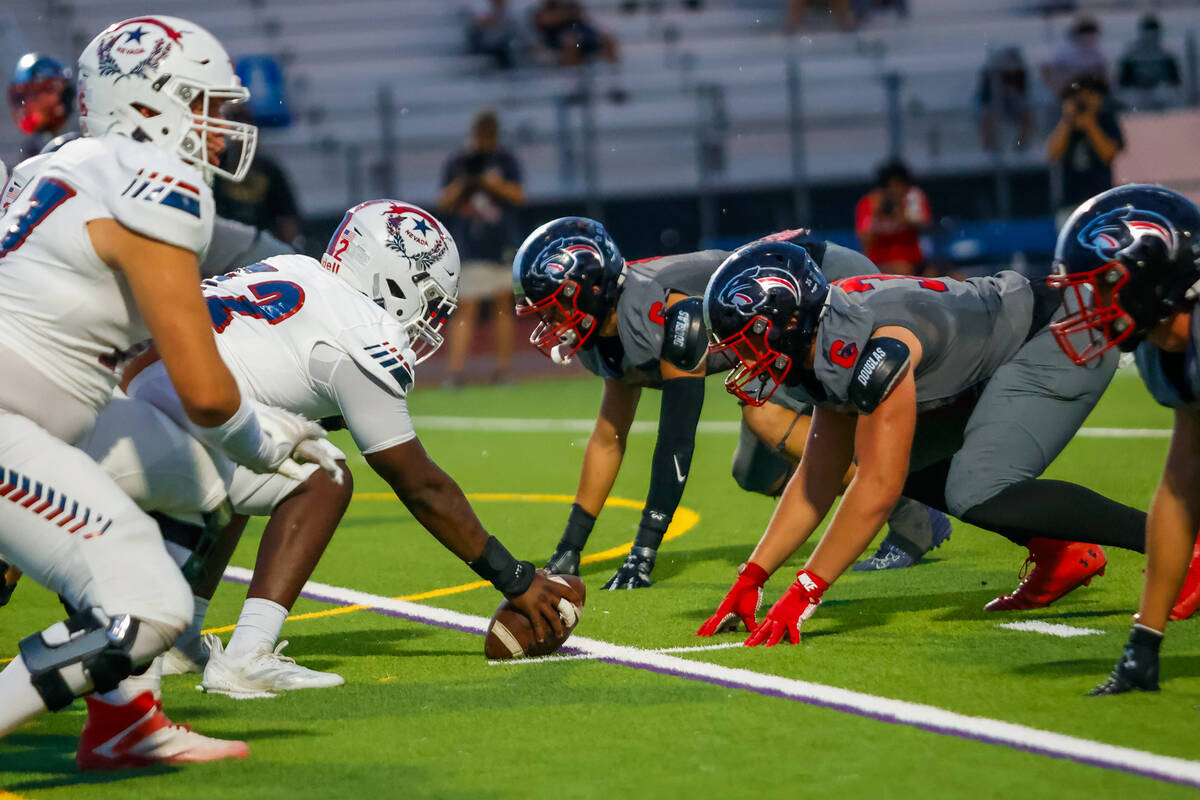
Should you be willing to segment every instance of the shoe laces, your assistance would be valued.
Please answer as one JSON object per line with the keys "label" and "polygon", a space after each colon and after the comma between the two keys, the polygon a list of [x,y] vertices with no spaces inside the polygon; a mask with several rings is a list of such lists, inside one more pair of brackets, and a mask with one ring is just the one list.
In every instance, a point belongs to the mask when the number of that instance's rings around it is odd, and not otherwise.
{"label": "shoe laces", "polygon": [[295,659],[288,656],[282,655],[281,651],[289,644],[289,640],[283,640],[277,644],[273,651],[269,653],[262,653],[263,657],[270,658],[288,664],[296,664]]}
{"label": "shoe laces", "polygon": [[1031,553],[1025,560],[1018,573],[1018,577],[1021,581],[1025,580],[1033,568],[1034,569],[1037,565],[1037,558]]}
{"label": "shoe laces", "polygon": [[155,706],[157,713],[162,714],[169,724],[168,727],[179,730],[186,733],[191,733],[192,729],[189,725],[175,722],[165,715],[163,708],[163,703],[161,699],[155,700]]}

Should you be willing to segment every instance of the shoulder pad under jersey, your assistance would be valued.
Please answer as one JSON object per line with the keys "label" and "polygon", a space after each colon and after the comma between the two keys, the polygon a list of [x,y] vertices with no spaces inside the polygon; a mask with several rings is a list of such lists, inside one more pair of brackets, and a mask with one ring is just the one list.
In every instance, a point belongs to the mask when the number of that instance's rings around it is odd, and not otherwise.
{"label": "shoulder pad under jersey", "polygon": [[693,372],[704,362],[707,351],[707,335],[703,323],[701,297],[690,297],[673,304],[664,315],[664,334],[662,358],[677,368],[686,372]]}
{"label": "shoulder pad under jersey", "polygon": [[119,169],[104,186],[105,204],[118,222],[139,234],[189,250],[203,257],[212,233],[214,205],[211,189],[193,167],[152,145],[112,136],[117,165]]}
{"label": "shoulder pad under jersey", "polygon": [[23,188],[28,185],[49,158],[49,155],[38,155],[27,159],[14,166],[0,196],[0,213],[7,209],[17,197]]}
{"label": "shoulder pad under jersey", "polygon": [[888,397],[908,369],[911,354],[907,345],[898,339],[887,337],[877,337],[868,340],[853,370],[849,384],[848,399],[861,413],[870,414]]}

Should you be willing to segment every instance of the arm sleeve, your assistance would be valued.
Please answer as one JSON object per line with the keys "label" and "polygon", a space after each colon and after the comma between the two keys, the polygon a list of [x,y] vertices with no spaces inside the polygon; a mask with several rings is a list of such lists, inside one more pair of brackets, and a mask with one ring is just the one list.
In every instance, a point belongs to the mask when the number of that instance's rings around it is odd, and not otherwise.
{"label": "arm sleeve", "polygon": [[[315,362],[313,372],[316,379],[327,386],[356,444],[364,455],[384,450],[416,438],[404,396],[384,386],[347,355],[323,344],[318,345],[311,360]],[[333,359],[329,359],[330,353],[336,353]],[[321,373],[327,374],[323,381]]]}
{"label": "arm sleeve", "polygon": [[[656,533],[659,541],[666,530],[681,499],[688,475],[694,449],[695,435],[704,398],[704,379],[697,377],[683,377],[666,380],[663,385],[658,435],[652,462],[651,481],[637,538],[641,539],[648,533]],[[657,548],[659,542],[637,541],[636,545]]]}

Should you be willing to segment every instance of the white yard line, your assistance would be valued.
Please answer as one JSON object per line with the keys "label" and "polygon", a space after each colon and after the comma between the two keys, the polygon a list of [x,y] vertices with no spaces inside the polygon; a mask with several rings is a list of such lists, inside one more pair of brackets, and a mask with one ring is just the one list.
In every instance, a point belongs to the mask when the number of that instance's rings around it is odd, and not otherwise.
{"label": "white yard line", "polygon": [[[903,725],[938,734],[987,743],[1155,779],[1200,788],[1200,762],[1146,752],[988,718],[970,716],[930,706],[740,668],[736,668],[575,636],[562,648],[565,655],[586,656],[614,664],[813,705],[884,722]],[[488,622],[486,618],[310,581],[305,587],[303,597],[338,605],[359,604],[393,617],[480,635],[484,633]],[[251,571],[232,567],[226,570],[226,578],[247,582]]]}
{"label": "white yard line", "polygon": [[[574,418],[550,419],[490,417],[432,416],[416,416],[415,422],[417,429],[434,430],[501,432],[524,433],[552,433],[557,432],[580,433],[590,433],[596,424],[594,419]],[[1076,435],[1086,438],[1170,438],[1171,429],[1082,427]],[[698,423],[697,434],[737,434],[740,430],[740,421],[710,421]],[[659,423],[650,421],[634,421],[630,433],[641,434],[657,433]]]}
{"label": "white yard line", "polygon": [[1049,623],[1042,621],[1020,621],[1000,624],[996,627],[1019,631],[1031,632],[1055,636],[1063,638],[1071,638],[1083,636],[1103,634],[1102,630],[1078,627],[1062,624]]}
{"label": "white yard line", "polygon": [[[528,665],[549,662],[586,660],[597,660],[602,657],[596,653],[581,653],[572,655],[553,655],[531,658],[488,661],[489,665],[496,666],[517,665]],[[729,649],[743,646],[743,642],[739,641],[712,645],[688,646],[650,649],[645,652],[662,653],[683,653],[718,650]]]}

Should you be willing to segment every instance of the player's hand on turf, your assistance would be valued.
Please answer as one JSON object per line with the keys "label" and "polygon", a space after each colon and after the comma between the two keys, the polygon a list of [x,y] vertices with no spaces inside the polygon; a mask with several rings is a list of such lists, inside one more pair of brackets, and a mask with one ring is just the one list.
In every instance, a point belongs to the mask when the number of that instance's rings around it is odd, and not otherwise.
{"label": "player's hand on turf", "polygon": [[748,631],[753,633],[757,627],[757,613],[761,607],[763,596],[763,587],[768,577],[766,571],[760,566],[750,561],[739,566],[737,579],[713,615],[706,620],[698,630],[696,636],[711,636],[717,633],[735,631],[739,622],[744,623]]}
{"label": "player's hand on turf", "polygon": [[647,588],[653,586],[653,581],[649,577],[655,562],[656,550],[652,548],[634,546],[631,550],[625,561],[613,576],[603,585],[602,589],[607,590]]}
{"label": "player's hand on turf", "polygon": [[801,570],[797,575],[797,579],[777,602],[772,606],[763,622],[745,641],[746,646],[766,645],[771,646],[778,644],[786,638],[793,644],[800,643],[800,625],[814,613],[820,603],[822,594],[829,586],[823,579],[807,570]]}
{"label": "player's hand on turf", "polygon": [[545,564],[545,569],[548,573],[555,574],[579,575],[579,568],[581,555],[580,551],[560,545]]}
{"label": "player's hand on turf", "polygon": [[1159,649],[1163,637],[1159,632],[1141,625],[1136,625],[1133,630],[1120,658],[1107,681],[1088,692],[1087,696],[1101,696],[1125,693],[1133,690],[1158,691],[1159,661]]}
{"label": "player's hand on turf", "polygon": [[552,633],[557,638],[561,638],[567,633],[558,609],[560,601],[565,598],[570,602],[570,590],[567,586],[550,580],[544,570],[537,570],[530,586],[523,594],[508,597],[512,604],[529,618],[532,624],[536,640],[541,643]]}

